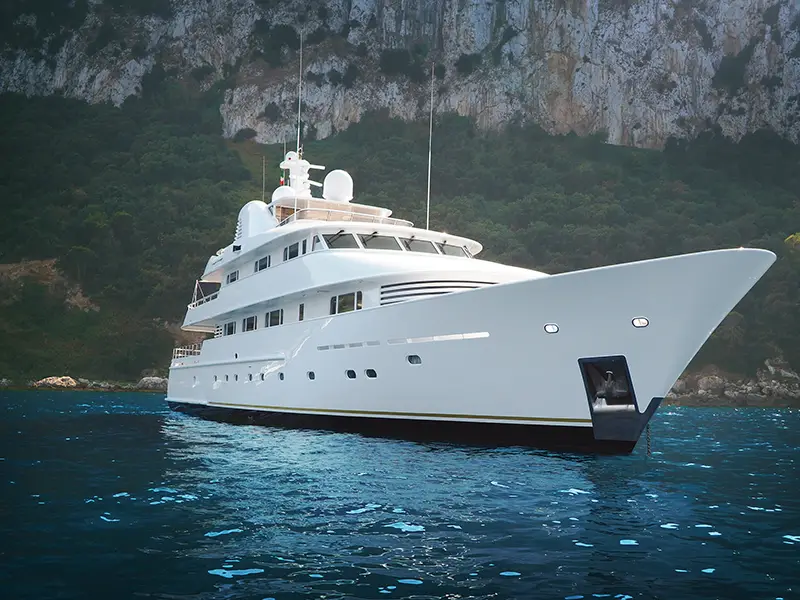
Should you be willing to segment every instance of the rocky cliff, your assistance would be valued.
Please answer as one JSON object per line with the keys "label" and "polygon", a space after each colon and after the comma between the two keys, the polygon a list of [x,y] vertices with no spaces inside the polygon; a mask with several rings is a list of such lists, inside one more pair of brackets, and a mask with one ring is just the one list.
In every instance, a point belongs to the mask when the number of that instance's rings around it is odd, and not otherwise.
{"label": "rocky cliff", "polygon": [[298,32],[305,34],[303,116],[308,131],[322,138],[357,121],[366,110],[383,109],[406,120],[426,117],[429,105],[427,89],[431,62],[437,63],[435,109],[473,116],[482,127],[493,128],[513,120],[534,120],[550,132],[605,133],[611,143],[661,148],[669,137],[690,138],[715,125],[733,139],[765,127],[796,142],[800,141],[800,0],[403,0],[105,0],[75,0],[71,3],[41,0],[32,2],[9,2],[1,11],[0,91],[65,95],[95,102],[121,103],[167,73],[202,88],[224,90],[220,108],[226,137],[242,131],[265,143],[293,138],[297,99]]}

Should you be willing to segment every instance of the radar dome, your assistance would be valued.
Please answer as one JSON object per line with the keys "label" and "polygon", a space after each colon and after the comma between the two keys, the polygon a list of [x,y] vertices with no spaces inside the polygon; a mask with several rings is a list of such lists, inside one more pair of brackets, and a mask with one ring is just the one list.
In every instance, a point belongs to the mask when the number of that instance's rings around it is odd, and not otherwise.
{"label": "radar dome", "polygon": [[349,202],[353,197],[353,182],[351,177],[346,171],[337,169],[332,171],[324,178],[323,185],[323,197],[327,200],[339,202]]}
{"label": "radar dome", "polygon": [[240,211],[238,218],[236,234],[236,240],[240,239],[247,238],[264,233],[277,225],[277,221],[264,202],[256,200],[247,203]]}
{"label": "radar dome", "polygon": [[285,185],[277,188],[273,191],[272,196],[272,202],[276,202],[285,199],[289,198],[294,199],[296,194],[295,190],[291,186]]}

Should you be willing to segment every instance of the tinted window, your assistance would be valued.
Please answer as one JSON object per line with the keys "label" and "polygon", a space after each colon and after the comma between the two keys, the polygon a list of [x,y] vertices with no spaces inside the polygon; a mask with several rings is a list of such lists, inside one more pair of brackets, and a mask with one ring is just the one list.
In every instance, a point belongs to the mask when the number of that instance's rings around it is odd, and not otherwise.
{"label": "tinted window", "polygon": [[243,322],[243,326],[242,331],[245,332],[255,330],[257,324],[257,320],[255,316],[244,318]]}
{"label": "tinted window", "polygon": [[303,321],[304,319],[304,303],[299,304],[298,321]]}
{"label": "tinted window", "polygon": [[437,243],[436,245],[443,254],[451,256],[456,256],[465,257],[466,253],[463,247],[448,244],[444,243]]}
{"label": "tinted window", "polygon": [[342,249],[357,248],[359,247],[355,238],[352,234],[343,233],[341,234],[337,234],[325,235],[323,236],[329,249]]}
{"label": "tinted window", "polygon": [[283,309],[278,309],[268,313],[267,318],[267,326],[272,327],[277,326],[283,324]]}
{"label": "tinted window", "polygon": [[289,246],[288,247],[288,259],[292,259],[298,256],[299,252],[299,243],[295,243]]}
{"label": "tinted window", "polygon": [[349,312],[355,310],[355,293],[351,293],[338,296],[338,307],[337,312],[342,313]]}
{"label": "tinted window", "polygon": [[226,282],[229,284],[234,282],[238,280],[238,270],[228,274],[226,278]]}
{"label": "tinted window", "polygon": [[394,237],[377,235],[361,235],[359,236],[363,246],[367,249],[396,250],[402,250],[398,242]]}
{"label": "tinted window", "polygon": [[255,272],[258,272],[267,268],[270,266],[270,256],[266,256],[256,261],[255,266]]}
{"label": "tinted window", "polygon": [[430,253],[437,254],[436,249],[431,241],[415,239],[402,239],[403,244],[408,251],[417,252]]}
{"label": "tinted window", "polygon": [[236,328],[236,323],[234,322],[229,322],[224,325],[224,335],[231,335],[235,334]]}

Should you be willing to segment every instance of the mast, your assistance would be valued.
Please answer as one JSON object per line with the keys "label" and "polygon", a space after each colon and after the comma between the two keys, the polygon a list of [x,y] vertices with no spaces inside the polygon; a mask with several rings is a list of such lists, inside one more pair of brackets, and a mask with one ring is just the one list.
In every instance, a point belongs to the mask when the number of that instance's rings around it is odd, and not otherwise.
{"label": "mast", "polygon": [[265,156],[262,155],[262,196],[261,201],[264,202],[265,198]]}
{"label": "mast", "polygon": [[426,229],[430,229],[430,195],[431,173],[432,128],[433,120],[434,96],[434,62],[432,62],[431,67],[430,109],[429,134],[428,168],[427,181],[426,223]]}
{"label": "mast", "polygon": [[300,33],[300,50],[299,59],[300,65],[298,87],[298,103],[297,126],[297,145],[296,150],[299,155],[300,152],[300,137],[301,115],[301,104],[302,82],[302,73],[303,65],[302,67],[303,35],[302,30]]}

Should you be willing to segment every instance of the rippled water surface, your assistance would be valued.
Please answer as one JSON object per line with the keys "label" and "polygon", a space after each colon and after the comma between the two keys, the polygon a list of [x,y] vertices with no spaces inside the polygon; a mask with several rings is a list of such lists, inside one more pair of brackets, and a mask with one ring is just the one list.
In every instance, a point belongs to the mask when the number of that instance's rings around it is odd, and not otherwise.
{"label": "rippled water surface", "polygon": [[0,431],[0,598],[162,598],[166,599],[409,598],[795,598],[800,596],[800,413],[786,410],[661,408],[653,424],[652,456],[647,456],[644,439],[630,457],[593,457],[515,448],[495,449],[405,442],[341,434],[220,424],[167,411],[161,395],[24,392],[0,393],[4,413]]}

